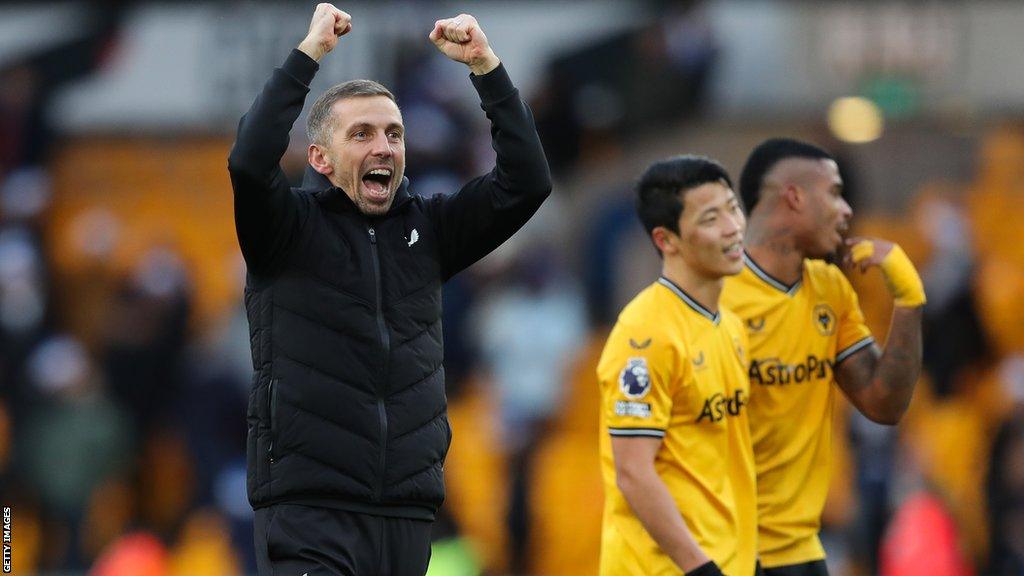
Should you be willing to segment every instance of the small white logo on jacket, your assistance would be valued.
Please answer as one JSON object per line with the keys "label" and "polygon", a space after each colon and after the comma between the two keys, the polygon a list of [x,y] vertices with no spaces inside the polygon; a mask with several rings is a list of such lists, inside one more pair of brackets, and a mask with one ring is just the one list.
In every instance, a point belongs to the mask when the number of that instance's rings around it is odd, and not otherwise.
{"label": "small white logo on jacket", "polygon": [[418,231],[414,228],[411,232],[409,237],[408,244],[410,247],[418,241],[419,237]]}

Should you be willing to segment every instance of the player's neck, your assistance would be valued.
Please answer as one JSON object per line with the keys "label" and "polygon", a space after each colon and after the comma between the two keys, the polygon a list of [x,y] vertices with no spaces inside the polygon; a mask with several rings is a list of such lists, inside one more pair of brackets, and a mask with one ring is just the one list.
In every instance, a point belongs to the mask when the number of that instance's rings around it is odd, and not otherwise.
{"label": "player's neck", "polygon": [[711,278],[700,275],[691,270],[682,263],[666,260],[662,267],[662,276],[669,280],[711,313],[718,313],[718,304],[724,281],[722,277]]}
{"label": "player's neck", "polygon": [[802,278],[804,254],[797,247],[796,239],[789,228],[782,226],[763,226],[752,220],[747,229],[745,241],[745,250],[758,266],[764,271],[785,284],[792,285]]}

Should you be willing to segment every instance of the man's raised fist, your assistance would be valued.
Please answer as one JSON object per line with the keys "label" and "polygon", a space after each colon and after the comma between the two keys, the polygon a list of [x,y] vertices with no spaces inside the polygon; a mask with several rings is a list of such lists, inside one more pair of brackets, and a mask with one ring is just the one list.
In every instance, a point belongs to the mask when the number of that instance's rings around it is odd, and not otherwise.
{"label": "man's raised fist", "polygon": [[473,16],[466,14],[461,14],[455,17],[436,21],[429,38],[442,53],[452,60],[466,64],[474,74],[479,75],[485,74],[497,67],[500,62],[490,47],[486,36]]}
{"label": "man's raised fist", "polygon": [[340,10],[330,3],[319,3],[314,11],[307,36],[297,48],[318,62],[326,54],[333,50],[337,44],[339,37],[347,33],[352,29],[351,16],[347,13]]}

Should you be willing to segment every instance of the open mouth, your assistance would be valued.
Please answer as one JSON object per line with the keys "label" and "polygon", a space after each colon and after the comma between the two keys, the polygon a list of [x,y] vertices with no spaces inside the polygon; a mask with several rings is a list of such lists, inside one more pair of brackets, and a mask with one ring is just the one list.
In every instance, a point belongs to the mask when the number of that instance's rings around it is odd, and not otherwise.
{"label": "open mouth", "polygon": [[390,189],[390,183],[394,174],[390,168],[374,168],[363,175],[362,180],[364,186],[370,193],[374,199],[382,201],[387,199]]}

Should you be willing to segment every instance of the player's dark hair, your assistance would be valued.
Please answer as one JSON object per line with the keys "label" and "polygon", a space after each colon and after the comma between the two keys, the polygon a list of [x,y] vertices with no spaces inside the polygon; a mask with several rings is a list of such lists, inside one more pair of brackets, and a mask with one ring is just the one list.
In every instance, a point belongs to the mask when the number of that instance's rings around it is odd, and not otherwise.
{"label": "player's dark hair", "polygon": [[721,182],[731,189],[732,185],[730,177],[724,168],[714,160],[702,156],[690,155],[683,155],[656,162],[648,167],[636,184],[636,209],[642,224],[649,236],[656,227],[664,227],[679,234],[678,222],[683,209],[685,192],[708,183]]}
{"label": "player's dark hair", "polygon": [[739,183],[739,193],[748,214],[753,210],[760,198],[760,193],[765,175],[780,161],[791,158],[822,159],[835,160],[829,153],[817,146],[809,143],[787,138],[772,138],[761,143],[751,152],[741,173]]}
{"label": "player's dark hair", "polygon": [[307,120],[306,130],[309,141],[320,145],[329,144],[329,137],[336,121],[331,112],[334,104],[338,101],[349,98],[379,96],[385,96],[397,104],[396,98],[386,87],[375,81],[363,79],[355,79],[333,86],[318,97],[311,108]]}

